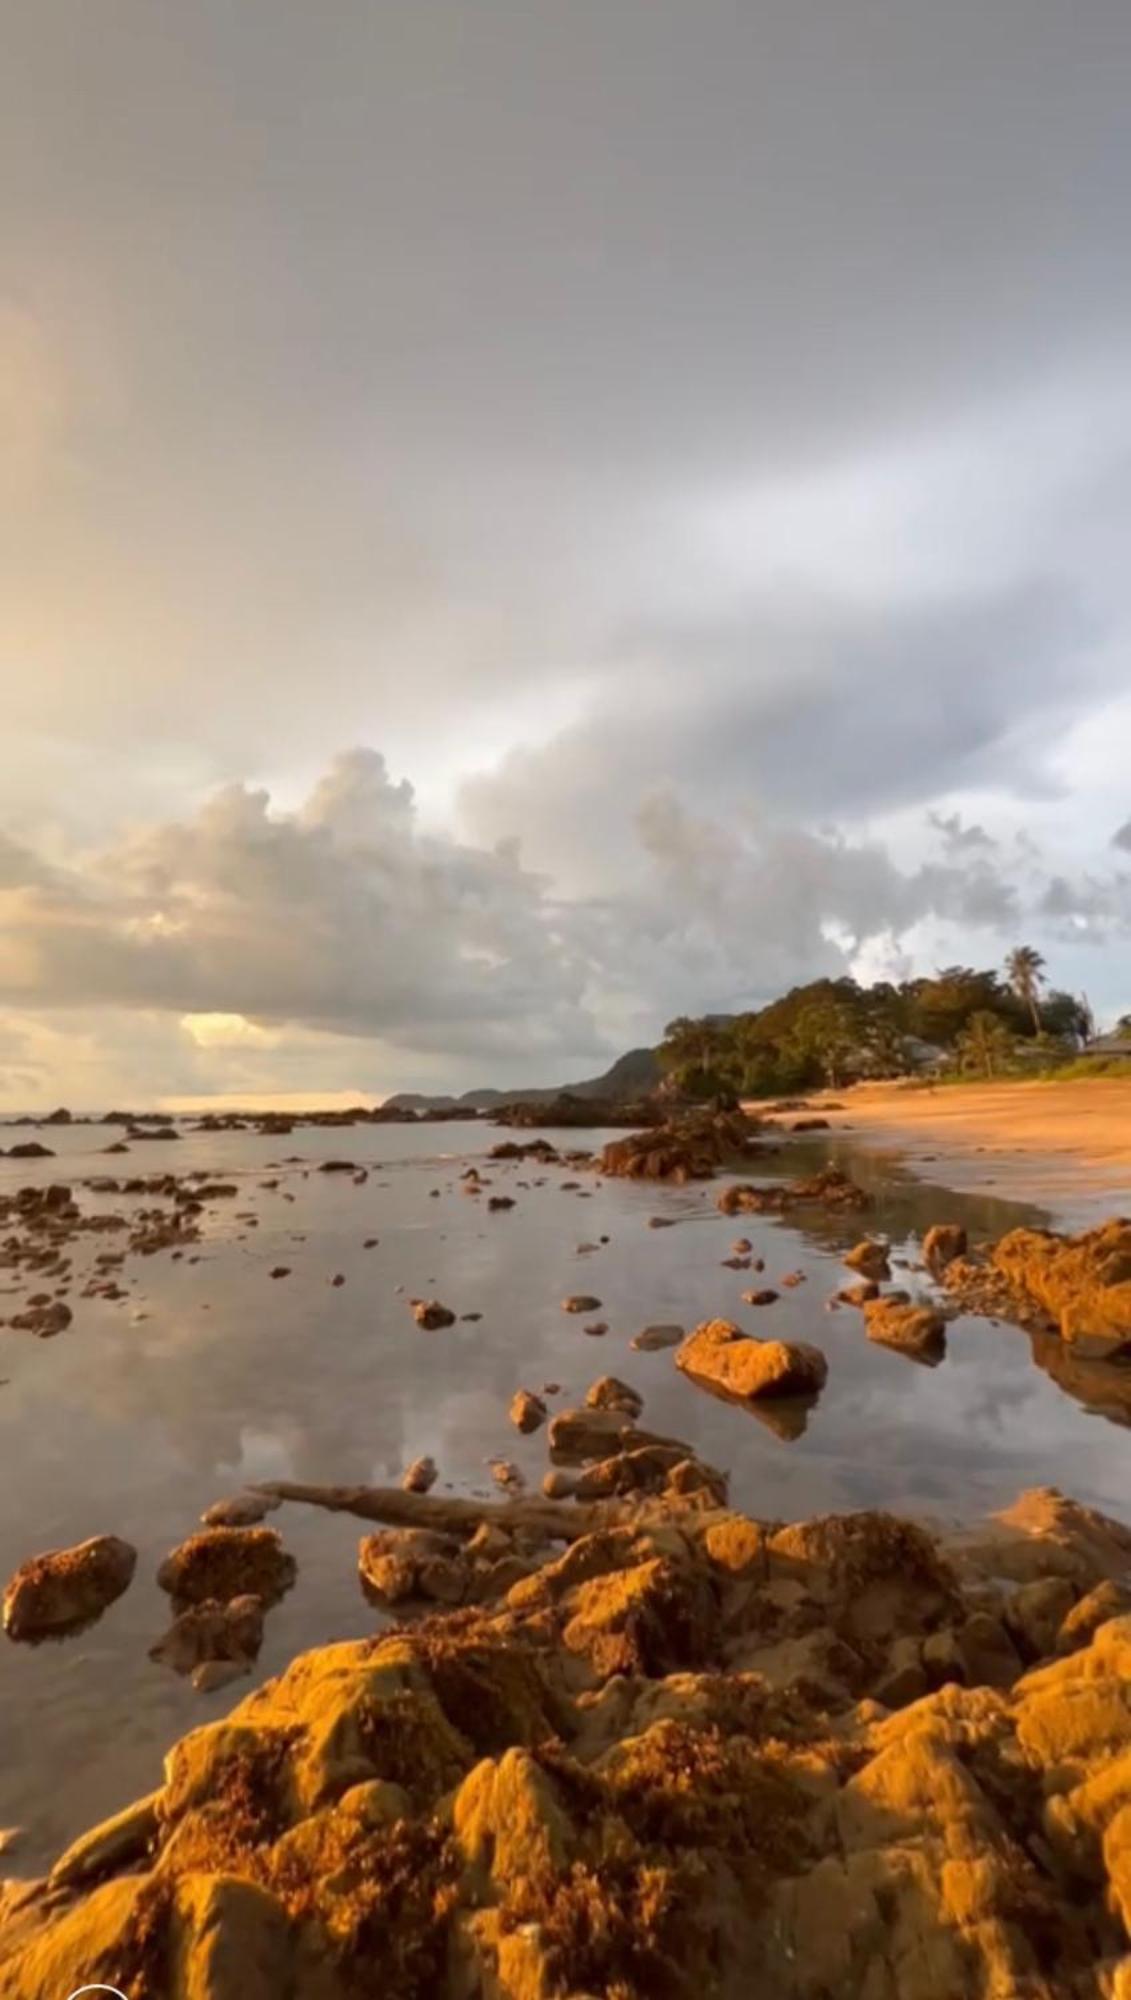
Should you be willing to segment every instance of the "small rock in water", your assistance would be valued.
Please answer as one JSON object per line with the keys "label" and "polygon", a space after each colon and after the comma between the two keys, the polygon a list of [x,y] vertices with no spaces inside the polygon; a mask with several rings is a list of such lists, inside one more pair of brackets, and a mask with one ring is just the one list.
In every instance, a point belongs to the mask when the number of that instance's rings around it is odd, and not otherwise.
{"label": "small rock in water", "polygon": [[721,1260],[721,1266],[736,1270],[745,1270],[750,1268],[751,1258],[745,1255],[732,1255]]}
{"label": "small rock in water", "polygon": [[292,1274],[290,1267],[278,1266],[271,1269],[270,1276],[273,1279],[282,1279],[287,1277]]}
{"label": "small rock in water", "polygon": [[652,1229],[661,1229],[674,1226],[677,1218],[662,1216],[650,1216],[647,1226]]}
{"label": "small rock in water", "polygon": [[882,1281],[890,1276],[888,1244],[865,1238],[843,1257],[844,1264],[864,1277]]}
{"label": "small rock in water", "polygon": [[806,1273],[796,1270],[785,1274],[779,1280],[780,1284],[788,1288],[795,1288],[806,1282]]}
{"label": "small rock in water", "polygon": [[522,1432],[528,1434],[538,1429],[545,1421],[548,1413],[545,1405],[539,1396],[523,1387],[516,1391],[509,1408],[509,1420]]}
{"label": "small rock in water", "polygon": [[488,1198],[488,1212],[496,1212],[509,1210],[515,1207],[516,1203],[513,1197],[493,1195]]}
{"label": "small rock in water", "polygon": [[477,1322],[481,1320],[483,1316],[481,1312],[477,1311],[469,1311],[460,1315],[461,1322]]}
{"label": "small rock in water", "polygon": [[414,1300],[410,1302],[416,1324],[426,1330],[434,1330],[447,1327],[454,1324],[456,1315],[449,1309],[436,1300]]}
{"label": "small rock in water", "polygon": [[742,1295],[743,1301],[753,1306],[762,1307],[770,1305],[778,1299],[779,1293],[770,1287],[756,1290],[747,1290]]}
{"label": "small rock in water", "polygon": [[19,1641],[33,1641],[74,1631],[98,1618],[129,1586],[137,1563],[137,1550],[114,1535],[102,1535],[64,1549],[46,1552],[25,1562],[8,1581],[3,1600],[3,1625],[10,1638]]}
{"label": "small rock in water", "polygon": [[344,1274],[338,1273],[331,1279],[331,1285],[335,1288],[343,1286],[346,1282]]}
{"label": "small rock in water", "polygon": [[608,1323],[604,1321],[588,1322],[583,1328],[584,1333],[591,1337],[602,1337],[608,1333]]}
{"label": "small rock in water", "polygon": [[377,1246],[380,1239],[373,1237],[364,1240],[363,1248],[367,1250]]}
{"label": "small rock in water", "polygon": [[637,1351],[650,1352],[678,1345],[685,1337],[685,1329],[682,1325],[670,1324],[653,1324],[645,1327],[630,1341],[630,1346]]}
{"label": "small rock in water", "polygon": [[424,1456],[412,1462],[405,1472],[401,1482],[404,1491],[414,1493],[427,1493],[435,1483],[438,1476],[438,1472],[434,1459],[429,1456]]}
{"label": "small rock in water", "polygon": [[753,1244],[749,1238],[741,1237],[733,1242],[731,1246],[732,1252],[737,1255],[745,1255],[749,1253],[753,1250]]}
{"label": "small rock in water", "polygon": [[514,1491],[522,1489],[526,1483],[519,1467],[512,1462],[501,1459],[491,1459],[489,1463],[493,1479],[503,1490]]}
{"label": "small rock in water", "polygon": [[274,1496],[251,1493],[241,1493],[220,1500],[209,1506],[201,1516],[202,1523],[209,1527],[243,1527],[257,1524],[270,1512],[281,1504]]}
{"label": "small rock in water", "polygon": [[613,1410],[625,1413],[632,1418],[639,1417],[643,1408],[643,1397],[632,1386],[613,1376],[605,1376],[594,1382],[586,1393],[585,1402],[589,1408],[601,1410]]}
{"label": "small rock in water", "polygon": [[569,1296],[561,1301],[562,1311],[572,1314],[579,1314],[599,1310],[601,1305],[600,1299],[594,1296],[581,1294]]}

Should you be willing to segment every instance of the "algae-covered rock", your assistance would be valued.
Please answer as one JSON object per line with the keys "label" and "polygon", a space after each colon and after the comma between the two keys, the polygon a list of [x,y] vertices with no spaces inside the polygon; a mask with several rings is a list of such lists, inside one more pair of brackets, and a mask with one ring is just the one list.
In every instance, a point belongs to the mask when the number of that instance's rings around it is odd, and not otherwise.
{"label": "algae-covered rock", "polygon": [[49,1551],[28,1560],[15,1572],[6,1586],[3,1603],[3,1627],[11,1639],[27,1641],[63,1636],[91,1624],[128,1588],[135,1570],[138,1552],[129,1544],[114,1535],[101,1535],[65,1549]]}
{"label": "algae-covered rock", "polygon": [[[470,1600],[389,1635],[317,1648],[171,1751],[161,1791],[72,1844],[48,1883],[5,1894],[0,1935],[1,2000],[59,2000],[92,1981],[116,1986],[132,2000],[290,2000],[562,2000],[573,1997],[849,2000],[1117,2000],[1131,1929],[1131,1614],[1093,1620],[1117,1599],[1125,1530],[1054,1496],[1036,1496],[999,1544],[1051,1550],[1054,1568],[1011,1587],[975,1562],[971,1537],[954,1560],[918,1525],[876,1512],[784,1524],[751,1522],[702,1496],[593,1510],[599,1523],[487,1605]],[[403,1561],[450,1560],[466,1574],[506,1559],[507,1533],[491,1518],[475,1533],[400,1544]],[[1080,1642],[1027,1673],[1012,1646],[1044,1647],[1069,1596],[1054,1637]]]}
{"label": "algae-covered rock", "polygon": [[1062,1339],[1084,1358],[1107,1359],[1131,1354],[1131,1219],[1113,1219],[1075,1238],[1027,1228],[1012,1231],[998,1242],[991,1253],[992,1264],[1013,1285],[1044,1308],[1057,1325]]}

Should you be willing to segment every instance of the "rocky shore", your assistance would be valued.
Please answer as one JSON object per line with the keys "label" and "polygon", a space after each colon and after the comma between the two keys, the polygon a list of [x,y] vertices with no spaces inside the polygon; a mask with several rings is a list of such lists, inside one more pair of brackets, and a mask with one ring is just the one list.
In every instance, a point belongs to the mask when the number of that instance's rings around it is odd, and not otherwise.
{"label": "rocky shore", "polygon": [[3,2000],[49,2000],[100,1980],[139,2000],[348,2000],[377,1991],[393,2000],[535,2000],[535,1996],[781,1996],[781,2000],[1124,2000],[1131,1987],[1131,1532],[1049,1490],[1032,1493],[982,1531],[947,1538],[878,1512],[784,1524],[754,1521],[671,1485],[658,1499],[584,1510],[518,1502],[487,1509],[436,1501],[441,1528],[385,1530],[381,1555],[403,1582],[442,1562],[465,1601],[441,1614],[419,1593],[399,1628],[305,1654],[221,1721],[193,1731],[170,1751],[161,1788],[72,1844],[43,1883],[7,1885],[0,1938]]}
{"label": "rocky shore", "polygon": [[[497,1500],[433,1493],[438,1466],[422,1457],[389,1489],[276,1483],[218,1500],[156,1571],[172,1620],[149,1657],[208,1693],[252,1670],[269,1616],[297,1580],[286,1531],[289,1508],[312,1505],[361,1520],[356,1583],[375,1613],[373,1636],[310,1650],[220,1720],[191,1731],[168,1753],[162,1786],[71,1844],[44,1880],[0,1886],[0,2000],[52,2000],[98,1982],[138,2000],[565,2000],[748,2000],[1131,2000],[1131,1528],[1043,1487],[979,1529],[949,1530],[873,1510],[792,1522],[752,1518],[729,1506],[727,1475],[677,1438],[641,1428],[645,1397],[613,1373],[596,1378],[576,1407],[556,1407],[557,1383],[521,1387],[517,1355],[509,1435],[544,1435],[550,1465],[538,1496],[506,1458],[492,1461]],[[580,1199],[592,1177],[688,1184],[728,1176],[690,1215],[758,1217],[763,1236],[795,1213],[837,1217],[845,1282],[820,1303],[868,1342],[934,1367],[958,1318],[971,1313],[1025,1327],[1039,1365],[1090,1406],[1131,1417],[1131,1223],[1117,1219],[1076,1237],[1026,1227],[971,1244],[963,1225],[942,1219],[896,1257],[867,1192],[832,1164],[791,1180],[759,1177],[764,1134],[741,1115],[705,1111],[611,1140],[597,1156],[506,1138],[450,1185],[488,1212],[516,1205],[492,1189],[492,1171],[564,1171]],[[237,1186],[198,1172],[87,1181],[106,1208],[61,1182],[4,1198],[2,1261],[25,1300],[8,1327],[44,1335],[60,1331],[67,1296],[119,1299],[128,1259],[195,1254],[211,1208],[231,1203]],[[667,1349],[688,1390],[736,1403],[789,1440],[842,1378],[814,1311],[811,1340],[774,1338],[781,1296],[805,1275],[773,1270],[744,1235],[721,1263],[759,1278],[741,1297],[756,1312],[757,1334],[725,1318],[644,1327],[630,1348]],[[133,1585],[137,1551],[106,1533],[23,1562],[5,1591],[4,1627],[21,1644],[82,1630]],[[406,1335],[442,1346],[474,1311],[404,1295]],[[581,1336],[609,1333],[598,1293],[569,1292],[559,1307]],[[367,1170],[337,1158],[301,1168],[362,1188]]]}

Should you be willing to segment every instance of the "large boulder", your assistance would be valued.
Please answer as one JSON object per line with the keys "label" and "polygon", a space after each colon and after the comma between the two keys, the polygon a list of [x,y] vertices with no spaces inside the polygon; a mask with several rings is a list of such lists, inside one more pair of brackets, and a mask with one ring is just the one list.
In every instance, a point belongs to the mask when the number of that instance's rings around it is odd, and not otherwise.
{"label": "large boulder", "polygon": [[1107,1359],[1131,1354],[1131,1219],[1115,1219],[1073,1238],[1028,1228],[1014,1230],[998,1241],[991,1253],[992,1264],[1016,1288],[1037,1302],[1053,1318],[1063,1339],[1084,1358]]}
{"label": "large boulder", "polygon": [[3,1626],[11,1639],[33,1641],[74,1631],[92,1622],[129,1587],[136,1567],[137,1550],[114,1535],[101,1535],[71,1547],[43,1553],[24,1563],[9,1580],[3,1599]]}
{"label": "large boulder", "polygon": [[821,1391],[827,1377],[827,1363],[822,1351],[808,1344],[753,1338],[729,1321],[715,1320],[702,1323],[688,1337],[675,1355],[676,1365],[693,1380],[741,1400],[783,1397],[813,1396]]}

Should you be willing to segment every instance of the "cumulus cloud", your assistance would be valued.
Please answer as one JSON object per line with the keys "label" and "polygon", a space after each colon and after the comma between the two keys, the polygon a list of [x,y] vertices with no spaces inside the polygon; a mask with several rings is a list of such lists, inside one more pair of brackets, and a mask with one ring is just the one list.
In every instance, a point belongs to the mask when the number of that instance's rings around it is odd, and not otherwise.
{"label": "cumulus cloud", "polygon": [[[524,865],[516,842],[485,848],[421,827],[410,783],[393,781],[379,752],[362,748],[340,755],[294,808],[277,808],[263,789],[224,787],[189,818],[133,828],[112,846],[40,872],[19,854],[0,886],[0,998],[26,1020],[49,1019],[56,1035],[70,1008],[84,1024],[98,1016],[117,1066],[129,1042],[123,1024],[132,1013],[147,1025],[134,1053],[136,1073],[149,1079],[166,1063],[161,1089],[260,1088],[284,1074],[295,1084],[357,1080],[358,1059],[333,1052],[341,1043],[364,1044],[376,1089],[434,1070],[528,1078],[589,1069],[628,1040],[654,1036],[672,1012],[748,1007],[805,978],[898,961],[902,942],[928,918],[985,941],[991,958],[1032,914],[1098,936],[1131,929],[1125,881],[1044,879],[1036,905],[983,842],[963,843],[945,822],[940,852],[903,867],[880,841],[813,829],[750,810],[723,818],[693,813],[670,787],[652,790],[634,813],[640,871],[632,886],[567,898]],[[27,1071],[27,1060],[12,1056],[9,1097]]]}
{"label": "cumulus cloud", "polygon": [[1112,837],[1111,845],[1120,850],[1131,853],[1131,818],[1119,828]]}

